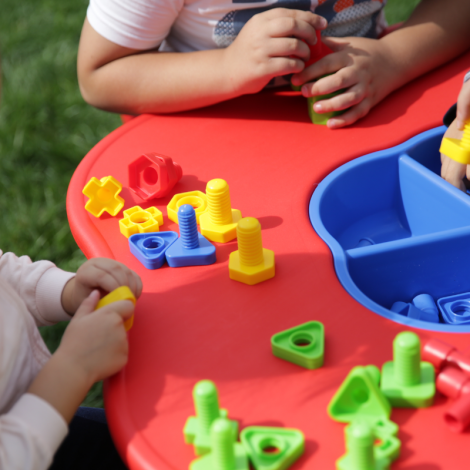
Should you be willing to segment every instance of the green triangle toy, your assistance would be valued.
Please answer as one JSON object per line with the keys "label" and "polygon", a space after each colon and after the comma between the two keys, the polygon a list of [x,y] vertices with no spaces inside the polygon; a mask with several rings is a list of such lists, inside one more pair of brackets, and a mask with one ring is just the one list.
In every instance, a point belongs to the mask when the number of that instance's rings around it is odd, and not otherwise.
{"label": "green triangle toy", "polygon": [[305,439],[303,434],[300,430],[283,428],[251,426],[246,428],[241,432],[240,437],[242,443],[253,465],[256,470],[284,470],[291,466],[304,452],[304,445]]}
{"label": "green triangle toy", "polygon": [[315,321],[311,321],[298,326],[273,335],[271,339],[272,351],[275,356],[308,369],[315,369],[323,366],[324,356],[324,328],[322,323]]}
{"label": "green triangle toy", "polygon": [[380,381],[380,372],[377,367],[370,365],[365,367],[360,366],[353,368],[340,387],[332,399],[328,406],[328,414],[333,420],[341,422],[350,422],[354,419],[359,417],[368,418],[389,418],[391,413],[391,405],[380,390],[378,386]]}

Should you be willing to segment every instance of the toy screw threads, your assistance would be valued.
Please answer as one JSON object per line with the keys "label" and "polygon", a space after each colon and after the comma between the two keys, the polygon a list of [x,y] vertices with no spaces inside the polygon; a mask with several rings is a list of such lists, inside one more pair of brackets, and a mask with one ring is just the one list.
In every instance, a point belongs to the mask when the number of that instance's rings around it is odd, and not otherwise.
{"label": "toy screw threads", "polygon": [[235,457],[233,433],[233,429],[230,423],[227,419],[220,418],[215,420],[211,428],[211,438],[213,461],[213,470],[234,470],[236,465],[235,461]]}
{"label": "toy screw threads", "polygon": [[373,453],[374,438],[372,430],[368,424],[364,422],[352,422],[346,429],[345,433],[346,437],[346,443],[347,451],[349,455],[352,468],[359,470],[374,470],[375,466],[374,451]]}
{"label": "toy screw threads", "polygon": [[261,227],[258,220],[251,217],[241,219],[237,226],[237,234],[240,262],[242,265],[249,266],[256,266],[263,263],[263,251],[261,235]]}
{"label": "toy screw threads", "polygon": [[221,179],[215,179],[207,182],[206,192],[209,214],[211,223],[217,225],[226,225],[232,223],[232,214],[230,196],[229,187],[226,181]]}
{"label": "toy screw threads", "polygon": [[419,384],[421,375],[420,370],[420,364],[421,360],[420,351],[420,342],[419,338],[416,334],[409,332],[402,332],[395,337],[393,344],[394,364],[394,370],[395,380],[400,384],[406,386],[410,386]]}
{"label": "toy screw threads", "polygon": [[194,249],[199,247],[199,241],[198,236],[196,216],[194,208],[190,204],[185,204],[180,207],[178,211],[178,221],[179,225],[182,244],[184,248],[189,249]]}
{"label": "toy screw threads", "polygon": [[204,380],[196,384],[193,391],[193,396],[196,410],[196,414],[200,421],[202,427],[205,431],[209,432],[211,425],[220,415],[219,403],[218,398],[218,393],[215,385],[212,381]]}

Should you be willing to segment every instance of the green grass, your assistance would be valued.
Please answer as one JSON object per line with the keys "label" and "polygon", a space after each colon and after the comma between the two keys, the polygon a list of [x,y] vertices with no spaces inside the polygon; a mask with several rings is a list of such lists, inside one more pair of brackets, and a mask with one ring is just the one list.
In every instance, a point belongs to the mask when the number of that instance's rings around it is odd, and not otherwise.
{"label": "green grass", "polygon": [[[73,240],[66,218],[65,200],[68,184],[75,168],[87,152],[101,139],[121,124],[118,116],[96,110],[85,104],[80,95],[76,77],[76,55],[80,32],[88,2],[84,0],[67,1],[53,0],[3,0],[0,18],[0,43],[2,50],[3,100],[0,112],[0,211],[2,224],[0,249],[26,255],[34,260],[49,259],[65,270],[75,271],[85,258]],[[386,8],[387,19],[391,24],[406,19],[418,1],[402,0],[390,0]],[[52,353],[57,347],[67,323],[61,323],[56,326],[41,328],[41,333]],[[102,406],[101,384],[97,384],[89,393],[84,404],[88,406]]]}

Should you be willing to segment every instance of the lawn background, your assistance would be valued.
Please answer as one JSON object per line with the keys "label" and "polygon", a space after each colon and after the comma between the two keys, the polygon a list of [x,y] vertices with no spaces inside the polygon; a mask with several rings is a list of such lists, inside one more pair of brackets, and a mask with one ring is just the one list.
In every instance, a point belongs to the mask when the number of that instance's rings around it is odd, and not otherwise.
{"label": "lawn background", "polygon": [[[4,252],[11,251],[19,255],[27,254],[34,260],[49,259],[65,270],[74,271],[86,260],[75,243],[68,227],[65,206],[67,187],[74,170],[86,153],[100,140],[121,124],[119,116],[94,109],[82,101],[76,78],[76,57],[81,27],[86,14],[88,0],[3,0],[0,18],[0,39],[3,91],[0,113],[0,247]],[[389,0],[385,11],[389,25],[405,20],[419,0]],[[51,351],[55,352],[67,323],[61,323],[52,327],[41,327],[41,333]],[[90,391],[83,405],[102,406],[102,383],[97,383]]]}

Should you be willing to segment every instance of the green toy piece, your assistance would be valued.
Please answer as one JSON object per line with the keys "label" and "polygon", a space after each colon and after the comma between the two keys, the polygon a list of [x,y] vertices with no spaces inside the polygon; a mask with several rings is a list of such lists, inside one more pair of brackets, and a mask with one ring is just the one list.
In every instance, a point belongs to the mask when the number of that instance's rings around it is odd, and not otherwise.
{"label": "green toy piece", "polygon": [[334,92],[329,94],[316,96],[307,98],[308,110],[311,121],[314,124],[326,125],[328,120],[331,118],[344,113],[345,110],[336,111],[325,113],[320,114],[314,111],[313,107],[315,103],[322,100],[326,100],[338,95],[344,92],[344,89]]}
{"label": "green toy piece", "polygon": [[253,465],[256,470],[284,470],[291,466],[304,452],[304,445],[305,439],[303,433],[298,430],[272,427],[263,427],[253,426],[243,429],[240,436],[242,444],[243,444]]}
{"label": "green toy piece", "polygon": [[328,414],[333,420],[341,422],[350,422],[357,417],[367,418],[376,422],[380,419],[387,421],[391,413],[391,408],[390,404],[378,387],[380,380],[380,372],[378,368],[372,365],[364,367],[358,366],[352,369],[332,399],[328,406]]}
{"label": "green toy piece", "polygon": [[322,323],[315,321],[311,321],[298,326],[273,335],[271,339],[272,351],[275,356],[308,369],[315,369],[323,366],[324,356],[324,328]]}
{"label": "green toy piece", "polygon": [[228,419],[218,418],[212,424],[210,433],[211,443],[211,452],[193,461],[190,465],[189,470],[249,470],[248,458],[245,450],[242,444],[234,442],[233,435],[233,426]]}
{"label": "green toy piece", "polygon": [[194,445],[196,455],[203,455],[211,451],[211,442],[210,431],[212,423],[219,418],[225,418],[231,424],[233,436],[231,440],[236,441],[238,432],[238,422],[227,419],[228,415],[227,410],[219,408],[219,404],[217,388],[213,382],[208,380],[204,380],[197,383],[193,390],[193,396],[195,405],[196,415],[188,418],[183,431],[186,443]]}
{"label": "green toy piece", "polygon": [[374,431],[367,421],[360,420],[355,420],[345,428],[346,449],[346,454],[336,461],[336,466],[337,470],[388,470],[393,459],[388,456],[392,450],[394,455],[398,456],[400,445],[400,441],[394,437],[389,437],[387,441],[383,441],[380,445],[374,445],[375,438]]}
{"label": "green toy piece", "polygon": [[388,399],[392,407],[410,408],[421,408],[431,406],[435,392],[435,376],[434,369],[431,363],[421,361],[420,346],[420,342],[419,338],[415,333],[409,332],[402,332],[397,335],[393,343],[393,354],[394,360],[383,365],[382,372],[381,390]]}

